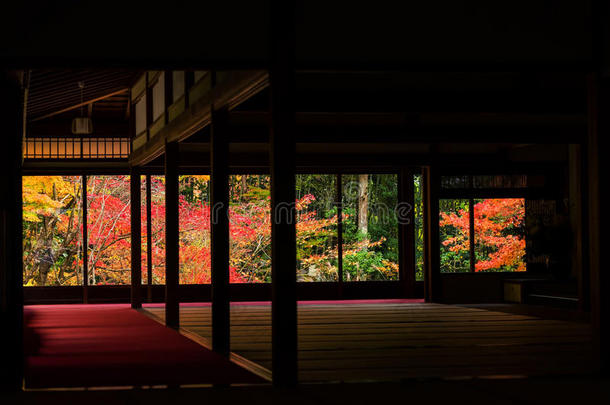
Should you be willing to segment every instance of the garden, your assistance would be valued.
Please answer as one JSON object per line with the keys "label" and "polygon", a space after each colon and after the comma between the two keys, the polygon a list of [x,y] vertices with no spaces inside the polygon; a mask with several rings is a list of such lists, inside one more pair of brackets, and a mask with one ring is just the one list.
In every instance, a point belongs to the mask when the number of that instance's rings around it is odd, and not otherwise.
{"label": "garden", "polygon": [[[85,262],[89,286],[130,284],[131,245],[130,178],[124,175],[90,175],[85,177],[77,176],[23,176],[23,216],[24,286],[82,285]],[[342,277],[344,282],[398,280],[399,246],[397,208],[398,198],[398,179],[396,174],[300,174],[296,176],[297,248],[297,279],[301,282],[333,282]],[[443,272],[490,271],[525,271],[524,199],[483,199],[479,200],[440,200],[441,268]],[[270,176],[242,174],[230,176],[230,282],[235,283],[271,283]],[[210,218],[209,175],[180,175],[179,180],[179,226],[180,284],[210,284]],[[150,240],[150,278],[153,284],[163,284],[165,271],[165,184],[163,176],[151,175],[149,194],[146,189],[146,176],[141,176],[142,281],[146,283],[149,275],[148,244]],[[414,176],[413,224],[415,257],[414,269],[417,280],[423,280],[423,225],[421,176]],[[475,265],[471,266],[470,232],[474,232]],[[150,230],[147,225],[147,197],[150,198]],[[471,210],[475,221],[469,220]]]}

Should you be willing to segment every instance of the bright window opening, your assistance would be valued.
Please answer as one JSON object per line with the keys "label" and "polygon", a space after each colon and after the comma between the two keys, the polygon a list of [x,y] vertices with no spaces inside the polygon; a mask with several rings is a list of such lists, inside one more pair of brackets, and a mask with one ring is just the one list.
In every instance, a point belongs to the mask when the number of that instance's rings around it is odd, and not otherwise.
{"label": "bright window opening", "polygon": [[89,285],[111,285],[130,284],[131,272],[131,249],[130,180],[129,176],[105,176],[87,176],[87,230],[88,252],[88,279]]}
{"label": "bright window opening", "polygon": [[364,281],[397,280],[399,275],[398,256],[398,223],[396,215],[396,209],[398,201],[397,174],[357,174],[357,175],[342,175],[343,204],[343,281]]}
{"label": "bright window opening", "polygon": [[[447,273],[466,272],[513,272],[526,270],[525,245],[525,200],[521,198],[504,198],[500,199],[460,199],[440,200],[440,207],[441,272]],[[474,245],[471,249],[472,234],[474,238]],[[471,263],[473,253],[475,262]]]}
{"label": "bright window opening", "polygon": [[45,286],[82,285],[82,178],[78,176],[23,176],[23,183],[23,283],[27,286]]}

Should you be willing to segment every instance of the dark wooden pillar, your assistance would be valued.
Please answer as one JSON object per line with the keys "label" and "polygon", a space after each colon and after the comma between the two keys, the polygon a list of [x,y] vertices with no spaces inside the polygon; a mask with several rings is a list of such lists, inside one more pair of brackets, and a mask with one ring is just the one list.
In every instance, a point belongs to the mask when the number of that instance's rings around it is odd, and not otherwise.
{"label": "dark wooden pillar", "polygon": [[179,220],[178,201],[179,195],[178,172],[177,168],[178,164],[178,143],[167,143],[165,146],[165,160],[166,210],[165,217],[166,263],[165,267],[166,275],[165,308],[166,326],[178,329],[179,325],[179,300],[178,296],[179,276]]}
{"label": "dark wooden pillar", "polygon": [[439,182],[435,167],[429,166],[424,169],[423,176],[424,193],[423,197],[424,213],[424,265],[425,275],[424,284],[425,298],[427,302],[437,302],[441,299],[440,270],[440,244],[439,221],[439,200],[438,196]]}
{"label": "dark wooden pillar", "polygon": [[610,134],[610,120],[608,116],[610,109],[610,79],[601,77],[597,74],[591,74],[588,81],[589,93],[589,131],[587,149],[587,169],[588,182],[587,186],[588,242],[588,262],[590,270],[591,316],[594,335],[595,358],[599,361],[598,367],[604,375],[610,373],[610,276],[606,268],[602,264],[602,247],[601,242],[602,232],[608,228],[608,216],[602,207],[606,207],[608,198],[605,193],[601,192],[602,185],[608,184],[608,160],[601,157],[608,149],[608,138]]}
{"label": "dark wooden pillar", "polygon": [[211,178],[210,183],[211,211],[211,287],[212,309],[212,346],[214,351],[223,355],[228,356],[230,348],[230,311],[229,288],[229,187],[228,167],[229,146],[226,128],[227,118],[227,110],[215,111],[212,107],[212,119],[210,145]]}
{"label": "dark wooden pillar", "polygon": [[583,204],[586,220],[586,239],[587,247],[585,253],[590,274],[589,282],[590,292],[591,318],[594,336],[595,359],[598,360],[598,368],[606,377],[610,372],[610,275],[606,266],[602,266],[602,259],[608,256],[603,254],[602,236],[610,226],[606,207],[608,206],[607,188],[610,170],[606,153],[609,149],[610,127],[610,60],[608,56],[610,29],[607,23],[610,12],[608,2],[592,2],[593,64],[595,71],[587,76],[588,99],[588,133],[585,158],[587,176],[585,200]]}
{"label": "dark wooden pillar", "polygon": [[272,377],[274,386],[291,386],[297,384],[297,313],[296,290],[296,244],[295,175],[295,123],[294,74],[294,6],[291,2],[277,0],[271,2],[271,56],[269,76],[270,80],[271,110],[270,151],[272,243]]}
{"label": "dark wooden pillar", "polygon": [[586,312],[590,311],[589,294],[589,274],[586,255],[584,251],[588,244],[586,240],[586,227],[584,221],[586,216],[583,202],[586,202],[585,194],[587,189],[585,184],[586,178],[583,174],[585,168],[583,166],[583,154],[586,150],[586,142],[583,144],[573,144],[569,145],[568,167],[569,171],[569,205],[570,225],[573,233],[572,260],[571,266],[572,270],[572,276],[578,280],[579,310]]}
{"label": "dark wooden pillar", "polygon": [[0,177],[0,182],[3,192],[0,198],[0,322],[2,332],[0,334],[0,347],[2,351],[2,361],[0,361],[0,390],[15,391],[21,389],[23,374],[23,295],[22,286],[23,282],[22,239],[22,194],[21,183],[23,103],[20,88],[17,80],[0,71],[0,128],[3,134],[3,146],[0,150],[0,163],[3,173]]}
{"label": "dark wooden pillar", "polygon": [[131,307],[135,309],[141,308],[142,302],[141,291],[142,283],[141,272],[142,274],[141,263],[141,188],[140,171],[139,167],[132,167],[130,172],[131,216]]}

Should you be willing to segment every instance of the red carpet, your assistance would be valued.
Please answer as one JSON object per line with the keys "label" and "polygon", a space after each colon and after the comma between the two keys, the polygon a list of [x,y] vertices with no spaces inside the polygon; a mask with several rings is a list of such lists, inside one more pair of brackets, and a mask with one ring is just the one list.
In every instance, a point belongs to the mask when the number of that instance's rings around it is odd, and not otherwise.
{"label": "red carpet", "polygon": [[196,384],[225,384],[262,383],[264,380],[172,330],[133,310],[127,305],[55,305],[29,306],[25,307],[26,329],[25,333],[26,367],[25,374],[26,388],[161,385]]}

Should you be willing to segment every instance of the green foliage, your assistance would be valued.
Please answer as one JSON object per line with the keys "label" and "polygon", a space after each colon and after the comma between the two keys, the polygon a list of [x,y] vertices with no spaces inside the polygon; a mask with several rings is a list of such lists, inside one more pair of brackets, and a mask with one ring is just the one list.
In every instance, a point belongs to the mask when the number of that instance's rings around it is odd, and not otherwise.
{"label": "green foliage", "polygon": [[398,228],[398,219],[395,212],[395,208],[398,202],[398,188],[397,175],[391,174],[368,174],[367,179],[367,196],[368,200],[367,221],[367,230],[366,235],[358,229],[359,197],[359,175],[342,175],[343,197],[343,205],[344,277],[345,281],[356,280],[360,281],[369,280],[398,280],[397,264],[399,259]]}
{"label": "green foliage", "polygon": [[423,198],[422,175],[415,175],[413,178],[414,184],[414,224],[413,224],[415,236],[415,268],[416,276],[415,274],[416,281],[424,281],[424,237],[423,214]]}
{"label": "green foliage", "polygon": [[[209,176],[202,176],[182,175],[179,176],[180,190],[180,194],[189,204],[198,203],[202,201],[209,201]],[[164,176],[158,176],[160,181],[164,182]]]}
{"label": "green foliage", "polygon": [[[82,285],[82,202],[79,176],[40,176],[24,178],[24,280],[31,285]],[[358,230],[358,202],[348,201],[343,209],[343,268],[346,281],[393,280],[398,279],[398,224],[394,209],[397,202],[397,175],[367,175],[368,205],[366,234]],[[90,284],[124,284],[129,282],[130,268],[130,211],[129,178],[125,176],[88,176],[88,256]],[[297,209],[297,250],[298,280],[303,281],[336,281],[338,276],[338,211],[336,175],[311,174],[296,176]],[[231,282],[270,282],[270,226],[269,175],[232,175],[230,179],[231,251]],[[180,189],[180,283],[209,283],[210,248],[209,235],[209,176],[184,175],[179,177]],[[164,228],[165,209],[164,176],[152,176],[151,213],[152,283],[164,283],[165,251]],[[142,200],[142,252],[146,252],[146,202]],[[142,265],[144,281],[149,268],[144,254]],[[342,176],[346,182],[352,176]]]}
{"label": "green foliage", "polygon": [[[451,273],[470,272],[470,251],[467,249],[453,250],[445,244],[441,243],[440,264],[443,273]],[[444,215],[454,214],[461,218],[465,218],[466,223],[468,221],[469,203],[468,199],[454,199],[450,200],[439,200],[439,211]],[[459,239],[461,241],[468,239],[468,231],[464,232],[460,227],[452,226],[440,226],[440,240],[443,241]]]}
{"label": "green foliage", "polygon": [[24,176],[23,181],[23,277],[24,285],[73,285],[82,282],[82,271],[79,263],[82,250],[82,242],[79,231],[82,226],[81,205],[82,201],[80,177],[72,176]]}

